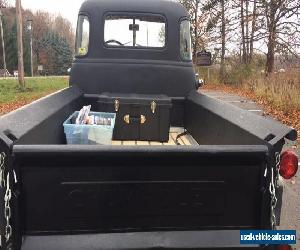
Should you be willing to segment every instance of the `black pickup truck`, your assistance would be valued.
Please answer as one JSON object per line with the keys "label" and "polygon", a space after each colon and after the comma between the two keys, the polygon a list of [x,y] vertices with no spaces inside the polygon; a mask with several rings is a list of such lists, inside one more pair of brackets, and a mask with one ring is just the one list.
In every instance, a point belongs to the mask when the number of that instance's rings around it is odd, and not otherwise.
{"label": "black pickup truck", "polygon": [[[71,71],[69,87],[1,117],[0,125],[0,209],[1,249],[133,249],[156,248],[270,249],[274,246],[240,245],[239,234],[240,229],[273,229],[279,222],[281,192],[278,173],[289,179],[296,173],[295,156],[291,151],[281,152],[286,140],[296,140],[296,131],[277,122],[254,114],[198,93],[198,86],[191,57],[190,25],[187,11],[177,2],[160,0],[86,0],[79,11],[76,41],[76,55]],[[126,129],[109,145],[67,145],[62,123],[75,111],[86,105],[92,105],[92,111],[116,111],[122,110],[122,100],[127,98],[142,101],[158,98],[158,102],[164,100],[168,113],[154,113],[159,105],[152,101],[146,116],[139,116],[138,102],[133,107],[135,114],[124,116],[124,124],[147,124],[157,114],[159,121],[169,121],[169,140],[151,140],[151,131],[159,130],[160,126],[148,126],[144,136],[142,127],[135,135],[132,127]],[[113,101],[106,107],[100,103],[104,100]]]}

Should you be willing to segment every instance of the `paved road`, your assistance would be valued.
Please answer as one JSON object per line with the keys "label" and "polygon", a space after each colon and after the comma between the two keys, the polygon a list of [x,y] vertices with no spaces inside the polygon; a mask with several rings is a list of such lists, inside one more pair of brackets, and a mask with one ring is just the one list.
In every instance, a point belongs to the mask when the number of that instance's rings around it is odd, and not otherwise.
{"label": "paved road", "polygon": [[[291,180],[284,180],[284,191],[282,212],[280,229],[286,229],[297,230],[297,234],[298,240],[297,248],[300,249],[300,178],[299,174],[300,172],[300,167],[297,176]],[[226,93],[221,91],[207,90],[201,90],[200,92],[209,96],[226,102],[260,115],[264,113],[261,107],[254,102],[246,99],[246,98],[233,94]],[[286,147],[289,148],[297,144],[293,142],[287,141]],[[300,147],[299,145],[296,150],[299,157],[300,155]]]}

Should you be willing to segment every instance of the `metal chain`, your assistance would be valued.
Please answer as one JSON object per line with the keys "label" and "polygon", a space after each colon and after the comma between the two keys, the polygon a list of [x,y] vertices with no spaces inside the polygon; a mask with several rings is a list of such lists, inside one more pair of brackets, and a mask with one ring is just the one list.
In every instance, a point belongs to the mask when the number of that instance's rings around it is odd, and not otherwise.
{"label": "metal chain", "polygon": [[[12,197],[12,191],[10,183],[10,175],[8,171],[7,175],[5,180],[5,162],[6,156],[5,152],[1,152],[3,153],[0,153],[0,187],[5,189],[4,202],[4,215],[6,222],[5,230],[5,234],[4,236],[6,240],[7,245],[7,249],[12,249],[11,242],[9,242],[12,236],[13,232],[12,227],[10,224],[11,217],[12,215],[12,211],[10,205],[10,204]],[[15,182],[17,183],[17,180],[15,172],[13,170]],[[2,242],[0,242],[1,248],[2,246]]]}
{"label": "metal chain", "polygon": [[5,188],[5,161],[6,155],[3,151],[1,154],[0,152],[0,186],[1,188]]}
{"label": "metal chain", "polygon": [[276,152],[275,156],[276,158],[276,169],[275,184],[276,188],[278,188],[280,184],[279,183],[279,179],[280,173],[279,175],[280,167],[280,153]]}
{"label": "metal chain", "polygon": [[5,234],[5,238],[7,243],[9,241],[12,235],[12,228],[10,224],[11,214],[11,210],[10,203],[12,196],[12,192],[10,188],[10,175],[8,172],[6,182],[6,190],[4,199],[5,203],[4,213],[6,221]]}
{"label": "metal chain", "polygon": [[[5,162],[6,154],[3,152],[1,152],[0,155],[0,188],[5,188]],[[2,235],[0,235],[1,239],[0,240],[0,247],[2,247]],[[1,211],[1,207],[0,209]]]}
{"label": "metal chain", "polygon": [[269,191],[271,196],[270,213],[270,220],[272,229],[275,229],[276,223],[276,218],[275,209],[277,204],[276,189],[277,188],[279,187],[279,179],[280,161],[280,153],[276,152],[275,155],[276,162],[275,164],[275,177],[274,174],[274,169],[272,166],[271,169],[271,179],[269,187]]}
{"label": "metal chain", "polygon": [[270,213],[270,220],[272,228],[273,229],[275,228],[276,222],[275,207],[276,209],[277,201],[275,189],[274,176],[274,171],[272,167],[271,169],[271,180],[269,188],[270,195],[271,195],[271,204]]}

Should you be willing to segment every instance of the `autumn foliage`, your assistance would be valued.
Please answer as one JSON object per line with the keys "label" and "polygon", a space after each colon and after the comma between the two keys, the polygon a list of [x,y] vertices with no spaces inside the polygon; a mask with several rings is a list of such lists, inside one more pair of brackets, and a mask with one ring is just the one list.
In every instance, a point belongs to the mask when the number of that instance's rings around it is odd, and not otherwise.
{"label": "autumn foliage", "polygon": [[[61,16],[56,16],[44,11],[33,12],[29,10],[22,10],[23,22],[23,38],[24,60],[24,68],[26,76],[31,76],[30,39],[32,34],[33,50],[33,67],[34,75],[66,75],[69,67],[70,69],[72,63],[74,47],[74,32],[71,23]],[[16,10],[12,7],[7,7],[2,10],[3,18],[2,16],[3,24],[7,68],[12,75],[13,71],[18,69],[17,44]],[[0,68],[3,68],[3,64],[2,53],[0,53]],[[29,29],[29,19],[32,23],[32,29]],[[42,70],[38,70],[39,66],[42,66]],[[1,50],[2,52],[2,47],[0,43]]]}

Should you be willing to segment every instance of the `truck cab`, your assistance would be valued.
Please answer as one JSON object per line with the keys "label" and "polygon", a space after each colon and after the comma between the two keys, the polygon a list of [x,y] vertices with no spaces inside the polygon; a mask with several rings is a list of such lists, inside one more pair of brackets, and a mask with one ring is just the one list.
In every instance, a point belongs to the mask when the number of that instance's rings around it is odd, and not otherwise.
{"label": "truck cab", "polygon": [[[0,229],[2,249],[147,249],[155,248],[227,249],[276,249],[272,245],[240,245],[239,234],[241,229],[274,229],[279,222],[280,205],[274,201],[281,199],[280,180],[281,156],[285,140],[296,140],[298,134],[295,130],[269,118],[259,116],[231,105],[198,93],[191,55],[190,25],[187,12],[179,3],[163,0],[86,0],[79,11],[76,41],[76,54],[70,76],[70,86],[0,118]],[[121,113],[117,101],[125,96],[149,101],[144,119],[136,120],[146,126],[156,114],[160,114],[160,119],[169,118],[169,141],[138,140],[113,140],[111,145],[68,145],[62,124],[74,111],[78,111],[84,105],[91,105],[93,111],[100,112],[107,111],[103,104],[103,98],[116,98],[106,106],[112,112]],[[152,100],[155,96],[160,100],[168,99],[171,104],[169,114],[157,113]],[[130,115],[119,120],[125,126],[130,123]],[[285,159],[290,153],[282,155]]]}
{"label": "truck cab", "polygon": [[164,94],[171,97],[182,97],[187,95],[190,91],[195,89],[195,75],[192,62],[190,27],[188,15],[184,7],[177,2],[156,0],[144,1],[104,1],[87,1],[82,5],[79,14],[76,42],[76,56],[71,73],[70,84],[78,86],[88,94],[92,94],[104,92],[134,93],[141,94]]}

